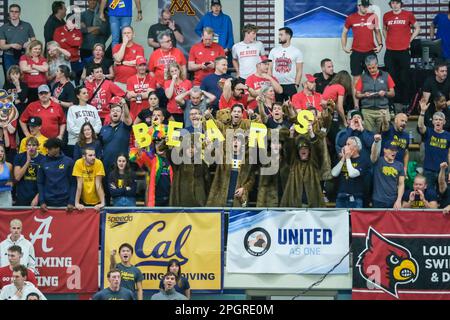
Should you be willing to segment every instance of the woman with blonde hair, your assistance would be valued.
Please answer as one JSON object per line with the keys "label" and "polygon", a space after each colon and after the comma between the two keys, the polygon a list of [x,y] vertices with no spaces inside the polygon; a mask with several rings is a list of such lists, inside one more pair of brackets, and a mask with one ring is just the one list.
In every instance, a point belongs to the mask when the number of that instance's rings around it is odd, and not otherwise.
{"label": "woman with blonde hair", "polygon": [[95,65],[100,64],[106,79],[113,80],[114,78],[114,74],[113,61],[105,57],[105,48],[104,44],[96,43],[93,47],[92,52],[92,56],[86,63],[83,70],[81,77],[83,81],[92,75],[93,67]]}
{"label": "woman with blonde hair", "polygon": [[166,71],[164,87],[166,96],[168,100],[167,106],[167,110],[173,117],[176,121],[183,122],[184,118],[183,115],[183,110],[177,103],[175,99],[178,95],[189,91],[192,87],[191,81],[186,79],[186,76],[183,72],[179,64],[174,62],[169,65]]}
{"label": "woman with blonde hair", "polygon": [[55,41],[51,41],[47,43],[47,57],[49,68],[47,76],[48,81],[49,81],[51,86],[54,84],[57,70],[60,65],[65,65],[69,67],[69,71],[71,69],[70,60],[71,55],[70,52],[62,48],[61,48],[60,44]]}
{"label": "woman with blonde hair", "polygon": [[38,100],[38,95],[37,90],[39,86],[43,84],[47,84],[47,79],[46,74],[48,71],[48,66],[47,59],[44,58],[43,53],[43,46],[41,42],[37,40],[33,40],[27,48],[25,54],[21,56],[19,65],[21,71],[24,75],[24,81],[29,88],[29,102],[32,102]]}

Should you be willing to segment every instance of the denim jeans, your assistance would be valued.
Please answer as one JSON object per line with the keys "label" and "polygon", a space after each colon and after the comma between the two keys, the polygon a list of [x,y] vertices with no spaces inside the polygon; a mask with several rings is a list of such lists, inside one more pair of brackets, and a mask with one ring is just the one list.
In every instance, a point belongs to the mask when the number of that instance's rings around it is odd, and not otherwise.
{"label": "denim jeans", "polygon": [[355,201],[350,201],[350,195],[342,193],[337,194],[336,204],[336,208],[363,208],[363,197],[361,196],[353,196],[353,200]]}
{"label": "denim jeans", "polygon": [[123,196],[119,197],[112,198],[113,206],[116,207],[135,207],[136,205],[136,199],[132,197],[128,197]]}
{"label": "denim jeans", "polygon": [[132,17],[121,17],[111,16],[109,17],[110,29],[111,27],[112,42],[111,47],[113,48],[116,44],[120,43],[121,29],[127,26],[130,26],[132,21]]}
{"label": "denim jeans", "polygon": [[5,74],[6,75],[9,68],[13,65],[19,65],[19,59],[15,58],[14,55],[4,54],[3,55],[3,66]]}
{"label": "denim jeans", "polygon": [[391,203],[383,202],[375,200],[373,200],[372,203],[372,207],[375,208],[393,208],[395,201]]}

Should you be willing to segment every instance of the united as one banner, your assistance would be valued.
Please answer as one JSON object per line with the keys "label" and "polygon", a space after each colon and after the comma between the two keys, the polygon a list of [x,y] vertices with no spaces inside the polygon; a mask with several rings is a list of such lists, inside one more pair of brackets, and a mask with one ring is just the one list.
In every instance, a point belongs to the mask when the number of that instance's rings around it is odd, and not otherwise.
{"label": "united as one banner", "polygon": [[92,293],[98,291],[98,263],[99,227],[100,215],[92,209],[87,209],[81,213],[68,213],[63,210],[50,210],[44,214],[38,210],[0,210],[0,234],[5,236],[10,234],[9,227],[10,221],[14,219],[20,219],[23,226],[22,234],[34,245],[36,260],[36,266],[39,273],[37,277],[39,289],[45,293]]}
{"label": "united as one banner", "polygon": [[349,250],[349,227],[348,212],[344,210],[325,211],[313,210],[274,211],[270,210],[258,211],[245,211],[233,210],[230,214],[227,250],[227,271],[231,273],[261,273],[324,274],[336,266],[332,273],[337,274],[349,273],[349,261],[348,256],[344,258]]}
{"label": "united as one banner", "polygon": [[409,299],[450,299],[450,217],[443,216],[442,211],[372,211],[368,212],[358,211],[352,211],[351,216],[352,224],[353,282],[352,299],[382,299],[386,300]]}
{"label": "united as one banner", "polygon": [[[192,290],[210,292],[223,290],[223,211],[186,210],[180,211],[157,211],[149,209],[143,209],[138,211],[107,211],[102,220],[102,228],[103,232],[102,241],[102,286],[108,286],[107,273],[110,267],[110,254],[113,249],[118,251],[120,244],[127,243],[134,247],[134,253],[131,263],[140,269],[143,274],[143,290],[158,290],[160,282],[167,270],[168,261],[175,258],[180,262],[182,275],[188,279]],[[115,256],[116,261],[120,263],[120,258]]]}

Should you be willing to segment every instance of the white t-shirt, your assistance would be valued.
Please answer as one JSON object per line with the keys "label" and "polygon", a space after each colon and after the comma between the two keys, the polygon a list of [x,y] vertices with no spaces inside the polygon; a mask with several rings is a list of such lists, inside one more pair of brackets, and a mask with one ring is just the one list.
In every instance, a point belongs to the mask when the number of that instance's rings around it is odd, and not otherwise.
{"label": "white t-shirt", "polygon": [[256,72],[256,64],[260,62],[260,56],[266,55],[265,49],[263,43],[259,41],[257,41],[248,44],[242,41],[235,44],[232,48],[232,57],[239,62],[239,73],[241,78],[245,79],[252,74]]}
{"label": "white t-shirt", "polygon": [[281,84],[285,85],[290,84],[295,84],[296,72],[296,63],[303,63],[303,55],[301,51],[297,48],[292,45],[284,49],[281,45],[272,49],[268,58],[272,60],[272,72],[273,76],[277,78]]}

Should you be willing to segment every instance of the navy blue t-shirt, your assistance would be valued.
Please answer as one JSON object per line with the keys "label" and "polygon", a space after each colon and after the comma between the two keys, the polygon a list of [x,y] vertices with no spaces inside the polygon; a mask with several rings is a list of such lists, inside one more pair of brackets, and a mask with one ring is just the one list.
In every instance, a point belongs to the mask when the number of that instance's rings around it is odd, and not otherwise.
{"label": "navy blue t-shirt", "polygon": [[[401,162],[403,163],[404,158],[405,150],[407,150],[409,146],[409,134],[404,131],[400,132],[396,130],[395,129],[391,124],[389,130],[383,133],[382,136],[382,144],[384,149],[387,145],[388,147],[392,141],[394,145],[398,146],[398,152],[396,156],[396,160]],[[381,150],[381,157],[383,154],[383,150]]]}
{"label": "navy blue t-shirt", "polygon": [[[432,188],[426,188],[424,194],[425,200],[429,202],[434,201],[438,201],[438,197],[436,191]],[[411,208],[416,209],[425,208],[424,202],[420,200],[420,196],[419,195],[415,195],[415,199],[411,204]],[[403,201],[409,202],[409,197],[412,190],[405,190],[403,197]]]}
{"label": "navy blue t-shirt", "polygon": [[216,109],[218,108],[218,104],[221,96],[222,94],[222,90],[218,85],[219,80],[221,79],[225,79],[232,78],[229,74],[224,74],[219,76],[214,73],[205,77],[202,81],[200,88],[203,90],[215,95],[217,99],[210,105]]}
{"label": "navy blue t-shirt", "polygon": [[[31,202],[38,192],[37,181],[37,175],[39,166],[45,157],[41,154],[38,153],[36,157],[32,158],[29,166],[21,180],[17,182],[16,187],[16,191],[17,199],[23,202]],[[27,153],[23,152],[16,155],[14,162],[14,167],[17,166],[23,167],[27,160]]]}
{"label": "navy blue t-shirt", "polygon": [[118,155],[122,153],[127,155],[128,153],[130,134],[132,126],[127,126],[124,122],[120,122],[120,124],[114,127],[110,125],[104,126],[102,128],[99,135],[101,141],[103,145],[103,160],[105,171],[109,170],[113,164],[116,160]]}
{"label": "navy blue t-shirt", "polygon": [[135,298],[133,292],[125,288],[121,287],[117,292],[112,291],[110,288],[106,288],[98,292],[93,296],[92,300],[135,300]]}
{"label": "navy blue t-shirt", "polygon": [[438,133],[432,128],[428,127],[424,135],[425,154],[424,163],[424,169],[436,172],[440,172],[440,163],[448,161],[448,149],[450,146],[450,133],[446,131],[440,132],[442,133]]}
{"label": "navy blue t-shirt", "polygon": [[398,182],[400,177],[405,175],[404,168],[402,163],[398,161],[394,161],[394,163],[389,163],[383,158],[385,157],[380,157],[375,164],[373,176],[373,200],[385,203],[391,203],[393,205],[397,198],[398,192]]}
{"label": "navy blue t-shirt", "polygon": [[355,178],[350,178],[347,169],[346,162],[343,166],[341,172],[339,176],[338,193],[342,193],[357,196],[362,196],[364,191],[364,178],[365,174],[369,171],[370,167],[370,163],[366,157],[360,157],[350,159],[353,167],[360,172],[359,176]]}

